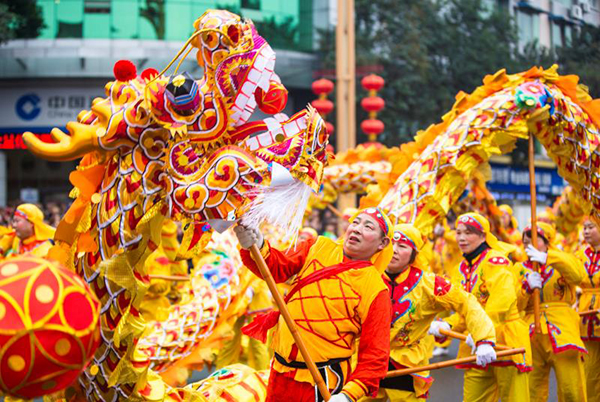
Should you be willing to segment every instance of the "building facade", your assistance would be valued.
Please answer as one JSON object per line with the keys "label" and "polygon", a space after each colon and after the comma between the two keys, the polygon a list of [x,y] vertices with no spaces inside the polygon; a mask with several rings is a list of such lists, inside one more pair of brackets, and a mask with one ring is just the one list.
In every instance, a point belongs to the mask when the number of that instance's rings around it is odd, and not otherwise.
{"label": "building facade", "polygon": [[[314,96],[310,91],[315,61],[314,51],[316,26],[324,23],[321,10],[329,8],[329,1],[283,0],[66,0],[36,0],[42,11],[45,27],[38,38],[29,40],[14,40],[0,47],[0,207],[9,201],[46,201],[54,197],[66,197],[70,189],[68,175],[75,163],[52,163],[38,159],[25,150],[21,136],[24,131],[31,131],[50,142],[49,132],[54,126],[64,130],[68,121],[75,120],[79,111],[89,109],[93,98],[104,95],[104,86],[112,77],[113,64],[120,59],[130,59],[140,71],[150,67],[162,70],[194,31],[193,24],[207,9],[224,8],[251,19],[277,53],[276,71],[289,91],[288,112],[295,111],[305,106]],[[181,69],[200,79],[202,73],[193,54],[182,64]]]}

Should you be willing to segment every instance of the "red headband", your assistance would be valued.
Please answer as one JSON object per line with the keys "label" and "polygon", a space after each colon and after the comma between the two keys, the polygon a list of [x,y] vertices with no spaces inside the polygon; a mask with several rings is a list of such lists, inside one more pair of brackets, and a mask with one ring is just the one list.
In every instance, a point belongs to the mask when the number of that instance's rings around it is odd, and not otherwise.
{"label": "red headband", "polygon": [[19,217],[25,219],[25,220],[29,220],[29,218],[26,214],[19,210],[16,210],[14,214],[15,217]]}
{"label": "red headband", "polygon": [[392,240],[397,243],[404,244],[408,245],[408,246],[417,251],[418,251],[416,246],[414,242],[408,237],[403,233],[397,230],[394,233],[393,238]]}
{"label": "red headband", "polygon": [[465,225],[466,226],[470,226],[477,230],[481,232],[485,232],[482,225],[474,218],[470,216],[462,216],[459,221],[459,223],[461,223]]}
{"label": "red headband", "polygon": [[387,236],[389,230],[388,225],[385,219],[383,214],[379,208],[368,208],[366,209],[360,213],[368,215],[375,219],[383,232],[385,236]]}
{"label": "red headband", "polygon": [[[544,231],[538,226],[536,226],[537,231],[538,235],[539,235],[547,239],[547,237]],[[531,225],[525,226],[524,233],[529,232],[531,233],[532,227],[531,229]]]}

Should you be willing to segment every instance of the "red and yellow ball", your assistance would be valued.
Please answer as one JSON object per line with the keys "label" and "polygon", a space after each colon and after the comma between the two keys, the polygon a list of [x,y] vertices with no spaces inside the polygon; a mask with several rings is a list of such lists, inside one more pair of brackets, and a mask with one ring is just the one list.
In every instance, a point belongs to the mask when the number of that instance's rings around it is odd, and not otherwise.
{"label": "red and yellow ball", "polygon": [[59,391],[73,383],[90,361],[100,343],[99,313],[100,304],[85,283],[79,276],[54,262],[31,256],[19,256],[0,262],[0,390],[5,394],[20,398],[33,398]]}

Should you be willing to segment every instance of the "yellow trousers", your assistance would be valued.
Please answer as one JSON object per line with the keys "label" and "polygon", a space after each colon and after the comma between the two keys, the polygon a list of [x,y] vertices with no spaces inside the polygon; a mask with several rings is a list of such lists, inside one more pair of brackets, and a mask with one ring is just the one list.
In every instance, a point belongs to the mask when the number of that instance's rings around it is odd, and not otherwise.
{"label": "yellow trousers", "polygon": [[584,343],[589,355],[584,356],[584,365],[586,377],[587,397],[588,402],[600,402],[600,342],[596,341],[585,341]]}
{"label": "yellow trousers", "polygon": [[535,334],[532,340],[533,370],[530,375],[529,381],[530,389],[530,397],[532,402],[544,402],[548,400],[550,370],[554,368],[557,383],[558,402],[583,402],[587,401],[584,365],[579,351],[574,349],[554,354],[550,340],[547,334]]}
{"label": "yellow trousers", "polygon": [[419,399],[414,392],[404,391],[400,390],[388,389],[380,388],[376,398],[365,397],[359,400],[361,402],[385,402],[389,400],[391,402],[418,402],[425,401],[425,399]]}
{"label": "yellow trousers", "polygon": [[466,370],[464,378],[464,402],[497,402],[499,398],[502,402],[529,402],[529,384],[528,373],[521,373],[515,366],[499,367],[495,367],[491,366],[487,370],[475,369],[470,369]]}
{"label": "yellow trousers", "polygon": [[[215,365],[218,369],[233,364],[239,363],[243,360],[241,355],[243,351],[242,340],[243,335],[240,329],[246,324],[246,317],[242,316],[235,323],[233,329],[233,338],[225,342],[218,352]],[[271,357],[267,345],[253,338],[249,338],[246,350],[246,361],[247,365],[257,370],[268,370]]]}

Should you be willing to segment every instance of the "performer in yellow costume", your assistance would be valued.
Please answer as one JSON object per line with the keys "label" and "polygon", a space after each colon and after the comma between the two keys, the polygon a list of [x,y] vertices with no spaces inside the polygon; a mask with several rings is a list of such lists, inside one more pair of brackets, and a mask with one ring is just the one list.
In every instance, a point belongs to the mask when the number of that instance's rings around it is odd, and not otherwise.
{"label": "performer in yellow costume", "polygon": [[[419,252],[424,246],[424,241],[419,230],[408,224],[401,224],[394,227],[393,243],[394,255],[384,275],[392,302],[392,329],[390,334],[391,344],[389,369],[393,370],[408,367],[414,367],[428,364],[430,351],[433,339],[427,333],[429,328],[439,336],[438,322],[433,321],[437,314],[447,310],[454,310],[466,318],[467,327],[476,346],[477,361],[484,365],[496,359],[493,347],[495,340],[495,334],[493,324],[473,295],[466,292],[457,286],[453,286],[448,280],[429,272],[424,272],[422,268],[428,264]],[[386,379],[380,382],[380,388],[377,398],[366,398],[362,401],[388,401],[394,402],[407,401],[417,401],[426,397],[433,380],[427,371],[414,374]]]}
{"label": "performer in yellow costume", "polygon": [[[587,246],[577,252],[577,257],[584,263],[585,275],[584,279],[579,285],[582,291],[579,303],[580,312],[600,309],[600,231],[596,223],[588,217],[583,222],[583,235]],[[600,314],[587,314],[580,317],[580,335],[588,352],[584,360],[588,402],[600,402]]]}
{"label": "performer in yellow costume", "polygon": [[[580,355],[586,351],[579,334],[579,316],[572,306],[576,300],[576,287],[584,278],[584,268],[582,263],[573,255],[559,251],[554,245],[555,230],[549,223],[537,222],[537,246],[532,246],[531,227],[524,228],[523,241],[528,260],[518,265],[521,273],[521,282],[523,286],[519,296],[519,308],[525,310],[525,320],[530,326],[531,341],[533,356],[533,370],[530,376],[530,401],[541,402],[548,400],[549,376],[551,368],[555,371],[558,384],[557,388],[559,401],[567,402],[586,401],[584,366]],[[535,333],[532,291],[540,288],[540,319],[541,333]],[[539,268],[533,267],[536,262]]]}
{"label": "performer in yellow costume", "polygon": [[[456,231],[458,243],[464,258],[459,267],[460,281],[454,285],[462,286],[464,290],[474,295],[494,323],[497,342],[514,348],[525,347],[527,352],[523,355],[519,354],[499,359],[484,369],[476,364],[460,366],[467,369],[464,380],[464,402],[502,401],[529,402],[529,393],[528,372],[532,370],[531,350],[528,327],[521,317],[517,308],[517,297],[515,279],[512,264],[506,257],[515,247],[499,241],[490,231],[490,224],[482,215],[475,213],[467,213],[458,217]],[[445,319],[455,331],[465,331],[465,320],[459,313]],[[471,351],[467,345],[462,343],[459,348],[458,357],[467,357]]]}
{"label": "performer in yellow costume", "polygon": [[45,257],[52,246],[52,241],[55,232],[54,228],[44,222],[44,213],[35,205],[26,203],[18,206],[14,215],[12,225],[16,235],[12,243],[5,253],[6,256],[30,253],[38,257]]}
{"label": "performer in yellow costume", "polygon": [[[261,275],[247,248],[254,244],[258,245],[276,282],[282,282],[296,274],[296,279],[285,299],[290,314],[297,324],[298,330],[332,393],[331,402],[355,401],[366,395],[376,395],[380,381],[387,373],[389,353],[389,335],[391,308],[388,289],[382,278],[382,274],[392,257],[393,249],[390,240],[392,229],[390,221],[382,211],[376,208],[369,208],[354,215],[344,236],[336,241],[321,236],[314,240],[308,240],[299,245],[295,253],[286,254],[270,246],[258,230],[236,225],[235,231],[242,247],[241,254],[244,264],[256,274]],[[265,340],[268,329],[276,325],[272,343],[275,353],[268,384],[267,402],[285,401],[310,402],[322,399],[287,326],[275,311],[267,315],[256,317],[252,323],[243,329],[244,333]],[[350,358],[356,351],[356,341],[359,335],[357,366],[351,370]]]}

